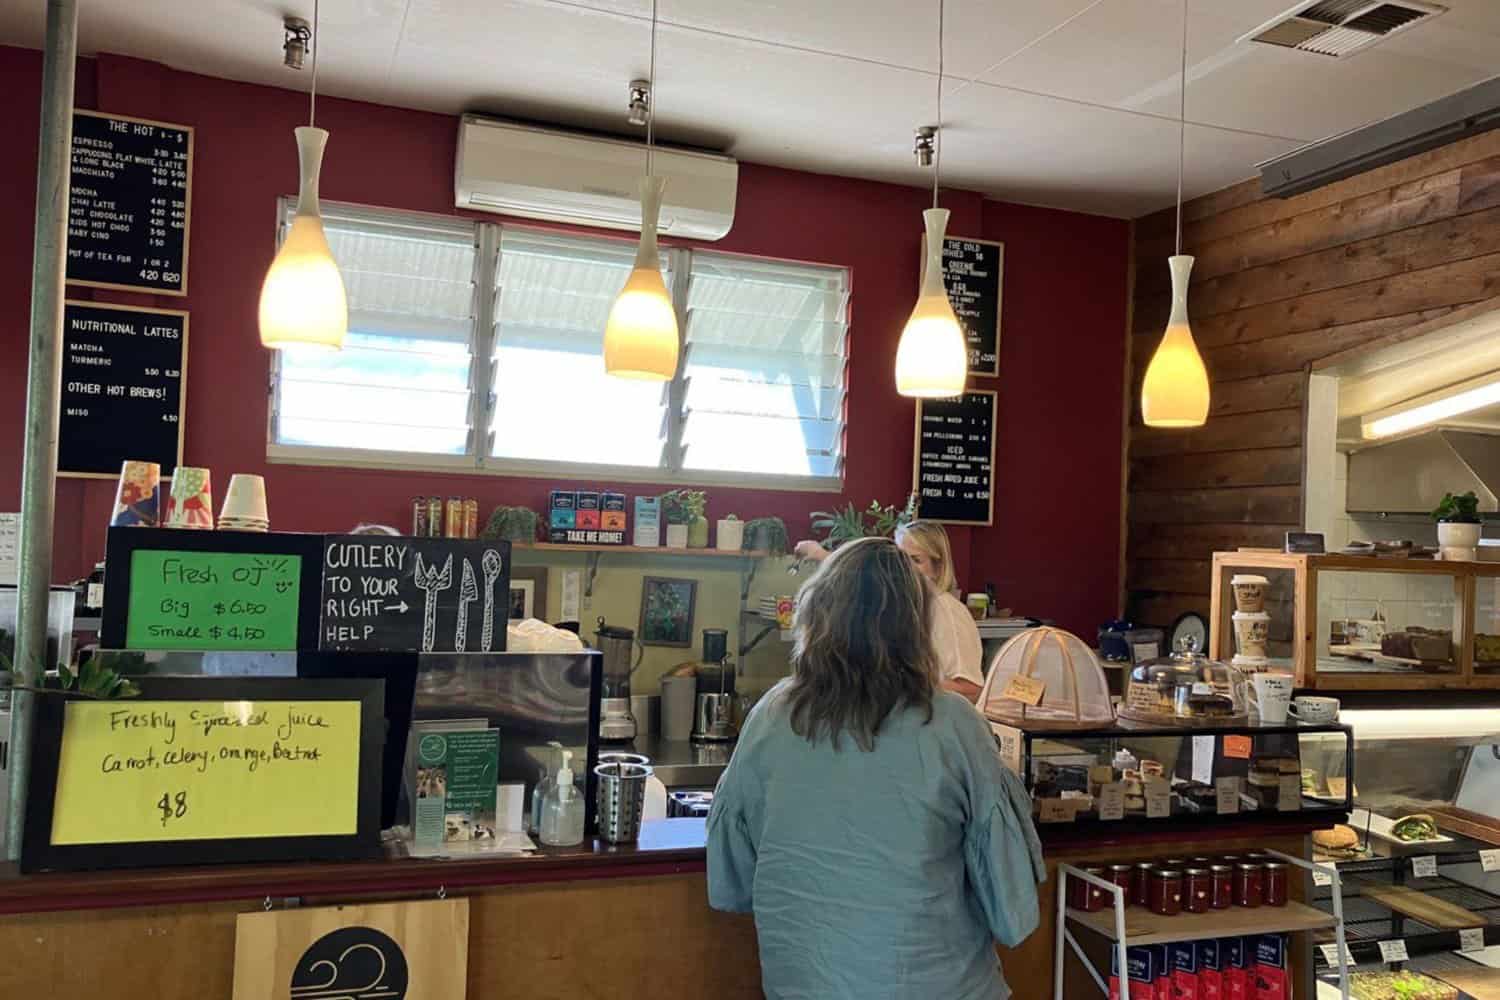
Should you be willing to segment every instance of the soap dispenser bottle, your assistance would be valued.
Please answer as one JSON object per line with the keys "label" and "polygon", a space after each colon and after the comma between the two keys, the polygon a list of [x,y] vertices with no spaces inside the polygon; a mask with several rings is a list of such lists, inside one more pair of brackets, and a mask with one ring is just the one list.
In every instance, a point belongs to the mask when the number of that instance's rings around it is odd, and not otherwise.
{"label": "soap dispenser bottle", "polygon": [[554,791],[547,798],[544,804],[540,838],[545,846],[574,846],[582,843],[584,832],[584,803],[573,783],[574,779],[571,767],[572,752],[564,750],[562,754],[562,766],[558,772]]}

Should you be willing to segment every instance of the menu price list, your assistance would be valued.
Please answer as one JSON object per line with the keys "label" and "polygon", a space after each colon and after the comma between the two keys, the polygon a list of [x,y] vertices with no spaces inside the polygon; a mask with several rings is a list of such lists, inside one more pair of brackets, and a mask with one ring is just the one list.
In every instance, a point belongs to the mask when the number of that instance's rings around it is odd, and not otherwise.
{"label": "menu price list", "polygon": [[184,295],[186,289],[187,227],[189,210],[192,128],[75,111],[72,143],[67,265],[68,282]]}
{"label": "menu price list", "polygon": [[1001,243],[970,239],[948,238],[944,240],[943,265],[945,287],[951,304],[963,328],[969,357],[968,372],[981,375],[999,375],[998,355],[1001,309],[1001,287],[1004,247]]}
{"label": "menu price list", "polygon": [[995,392],[975,391],[951,399],[921,400],[918,407],[916,479],[919,513],[922,518],[955,523],[988,524],[992,522],[992,506]]}
{"label": "menu price list", "polygon": [[62,390],[58,468],[64,474],[116,476],[126,459],[158,462],[163,477],[171,477],[179,458],[188,319],[185,312],[139,309],[71,301],[65,303]]}

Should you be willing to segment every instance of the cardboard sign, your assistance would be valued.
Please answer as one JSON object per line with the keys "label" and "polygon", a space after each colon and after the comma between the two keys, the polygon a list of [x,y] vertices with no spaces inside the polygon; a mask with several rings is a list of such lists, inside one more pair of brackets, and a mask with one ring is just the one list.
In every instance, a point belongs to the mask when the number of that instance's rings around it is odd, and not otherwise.
{"label": "cardboard sign", "polygon": [[233,1000],[333,1000],[340,997],[381,998],[393,1000],[462,1000],[466,996],[469,937],[469,900],[454,898],[432,901],[343,906],[242,913],[236,919]]}
{"label": "cardboard sign", "polygon": [[[1338,958],[1338,947],[1336,943],[1318,945],[1326,964],[1331,968],[1337,969],[1339,965]],[[1354,967],[1357,963],[1346,946],[1344,953],[1344,964],[1349,967]]]}
{"label": "cardboard sign", "polygon": [[1017,675],[1009,679],[1002,693],[1001,697],[1019,702],[1034,707],[1040,704],[1045,691],[1045,683],[1039,679]]}
{"label": "cardboard sign", "polygon": [[1470,928],[1459,931],[1459,952],[1474,952],[1482,950],[1486,947],[1483,928]]}
{"label": "cardboard sign", "polygon": [[1239,778],[1235,776],[1227,776],[1216,779],[1214,783],[1216,798],[1216,815],[1229,815],[1238,813],[1240,804],[1239,791]]}
{"label": "cardboard sign", "polygon": [[1334,877],[1315,867],[1312,874],[1312,880],[1314,885],[1320,887],[1327,887],[1332,886]]}
{"label": "cardboard sign", "polygon": [[1379,941],[1379,947],[1383,961],[1388,963],[1409,961],[1409,956],[1406,943],[1403,939]]}
{"label": "cardboard sign", "polygon": [[1223,739],[1223,749],[1224,757],[1228,759],[1241,759],[1248,760],[1251,754],[1252,746],[1252,740],[1250,736],[1236,735],[1225,735]]}
{"label": "cardboard sign", "polygon": [[1024,762],[1023,734],[1020,729],[991,722],[991,727],[997,740],[1002,763],[1015,774],[1025,779]]}
{"label": "cardboard sign", "polygon": [[1072,800],[1056,798],[1046,798],[1039,800],[1039,820],[1044,823],[1055,822],[1072,822],[1075,818],[1075,809]]}
{"label": "cardboard sign", "polygon": [[1500,870],[1500,849],[1487,849],[1479,852],[1482,871],[1486,873],[1492,873]]}
{"label": "cardboard sign", "polygon": [[1213,783],[1216,737],[1212,735],[1192,736],[1191,780],[1197,784],[1209,785]]}
{"label": "cardboard sign", "polygon": [[1170,816],[1170,784],[1165,780],[1160,778],[1148,777],[1144,780],[1144,793],[1146,809],[1147,818],[1165,818]]}
{"label": "cardboard sign", "polygon": [[1419,878],[1430,878],[1437,877],[1438,871],[1437,859],[1435,855],[1416,856],[1411,859],[1413,876]]}
{"label": "cardboard sign", "polygon": [[1101,786],[1098,801],[1098,812],[1100,821],[1113,821],[1123,819],[1125,810],[1124,803],[1125,799],[1123,783],[1112,782]]}
{"label": "cardboard sign", "polygon": [[131,556],[130,586],[126,638],[126,648],[142,649],[289,651],[297,647],[302,560],[300,556],[139,548]]}

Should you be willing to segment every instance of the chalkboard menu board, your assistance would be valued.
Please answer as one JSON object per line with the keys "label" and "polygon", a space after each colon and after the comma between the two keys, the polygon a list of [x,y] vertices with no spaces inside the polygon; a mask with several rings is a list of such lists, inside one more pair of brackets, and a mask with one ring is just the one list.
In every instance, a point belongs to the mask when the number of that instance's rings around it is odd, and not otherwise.
{"label": "chalkboard menu board", "polygon": [[509,586],[511,555],[509,542],[363,535],[327,536],[324,546],[320,649],[329,650],[475,652],[504,652],[510,604]]}
{"label": "chalkboard menu board", "polygon": [[66,277],[73,284],[178,295],[186,294],[193,131],[191,127],[76,110],[73,125]]}
{"label": "chalkboard menu board", "polygon": [[117,306],[69,300],[65,305],[58,468],[59,474],[111,478],[118,477],[123,460],[132,459],[159,463],[163,477],[170,477],[180,461],[189,324],[187,312]]}
{"label": "chalkboard menu board", "polygon": [[925,399],[918,402],[913,488],[918,494],[918,513],[921,518],[960,524],[990,525],[993,521],[993,465],[995,441],[996,392],[976,389],[952,399]]}
{"label": "chalkboard menu board", "polygon": [[[969,357],[969,374],[994,376],[999,374],[998,352],[1000,336],[1004,243],[953,237],[945,237],[943,255],[945,290],[964,331]],[[925,264],[925,236],[923,240]]]}

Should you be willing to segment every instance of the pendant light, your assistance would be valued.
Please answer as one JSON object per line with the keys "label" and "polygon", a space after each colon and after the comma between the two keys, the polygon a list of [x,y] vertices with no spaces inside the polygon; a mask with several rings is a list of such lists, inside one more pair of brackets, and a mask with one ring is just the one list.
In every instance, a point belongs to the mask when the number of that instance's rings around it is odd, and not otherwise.
{"label": "pendant light", "polygon": [[299,194],[293,220],[264,279],[259,302],[259,329],[262,344],[271,349],[306,349],[341,350],[348,326],[347,305],[344,284],[325,237],[319,206],[318,181],[328,131],[314,127],[318,57],[322,45],[318,29],[318,4],[315,0],[309,126],[295,128],[300,173]]}
{"label": "pendant light", "polygon": [[[611,308],[606,327],[603,348],[605,370],[610,375],[636,380],[669,381],[675,377],[679,359],[679,333],[674,306],[663,282],[657,244],[657,227],[665,180],[653,175],[654,93],[646,113],[647,136],[646,175],[640,180],[641,234],[633,268]],[[657,3],[652,3],[650,83],[654,89],[657,18]]]}
{"label": "pendant light", "polygon": [[1176,209],[1176,253],[1168,260],[1172,289],[1172,307],[1164,335],[1146,371],[1141,396],[1143,421],[1149,427],[1180,428],[1203,426],[1208,415],[1210,396],[1208,375],[1193,338],[1187,313],[1187,294],[1194,257],[1182,254],[1182,200],[1185,147],[1185,106],[1187,39],[1187,0],[1183,0],[1179,137],[1179,164]]}
{"label": "pendant light", "polygon": [[924,272],[918,300],[903,329],[897,349],[895,372],[897,390],[900,395],[921,398],[946,398],[962,394],[966,385],[968,369],[968,351],[965,336],[950,303],[943,278],[942,253],[950,211],[937,208],[941,158],[944,0],[939,0],[937,109],[938,117],[934,158],[933,207],[923,212],[926,235]]}

